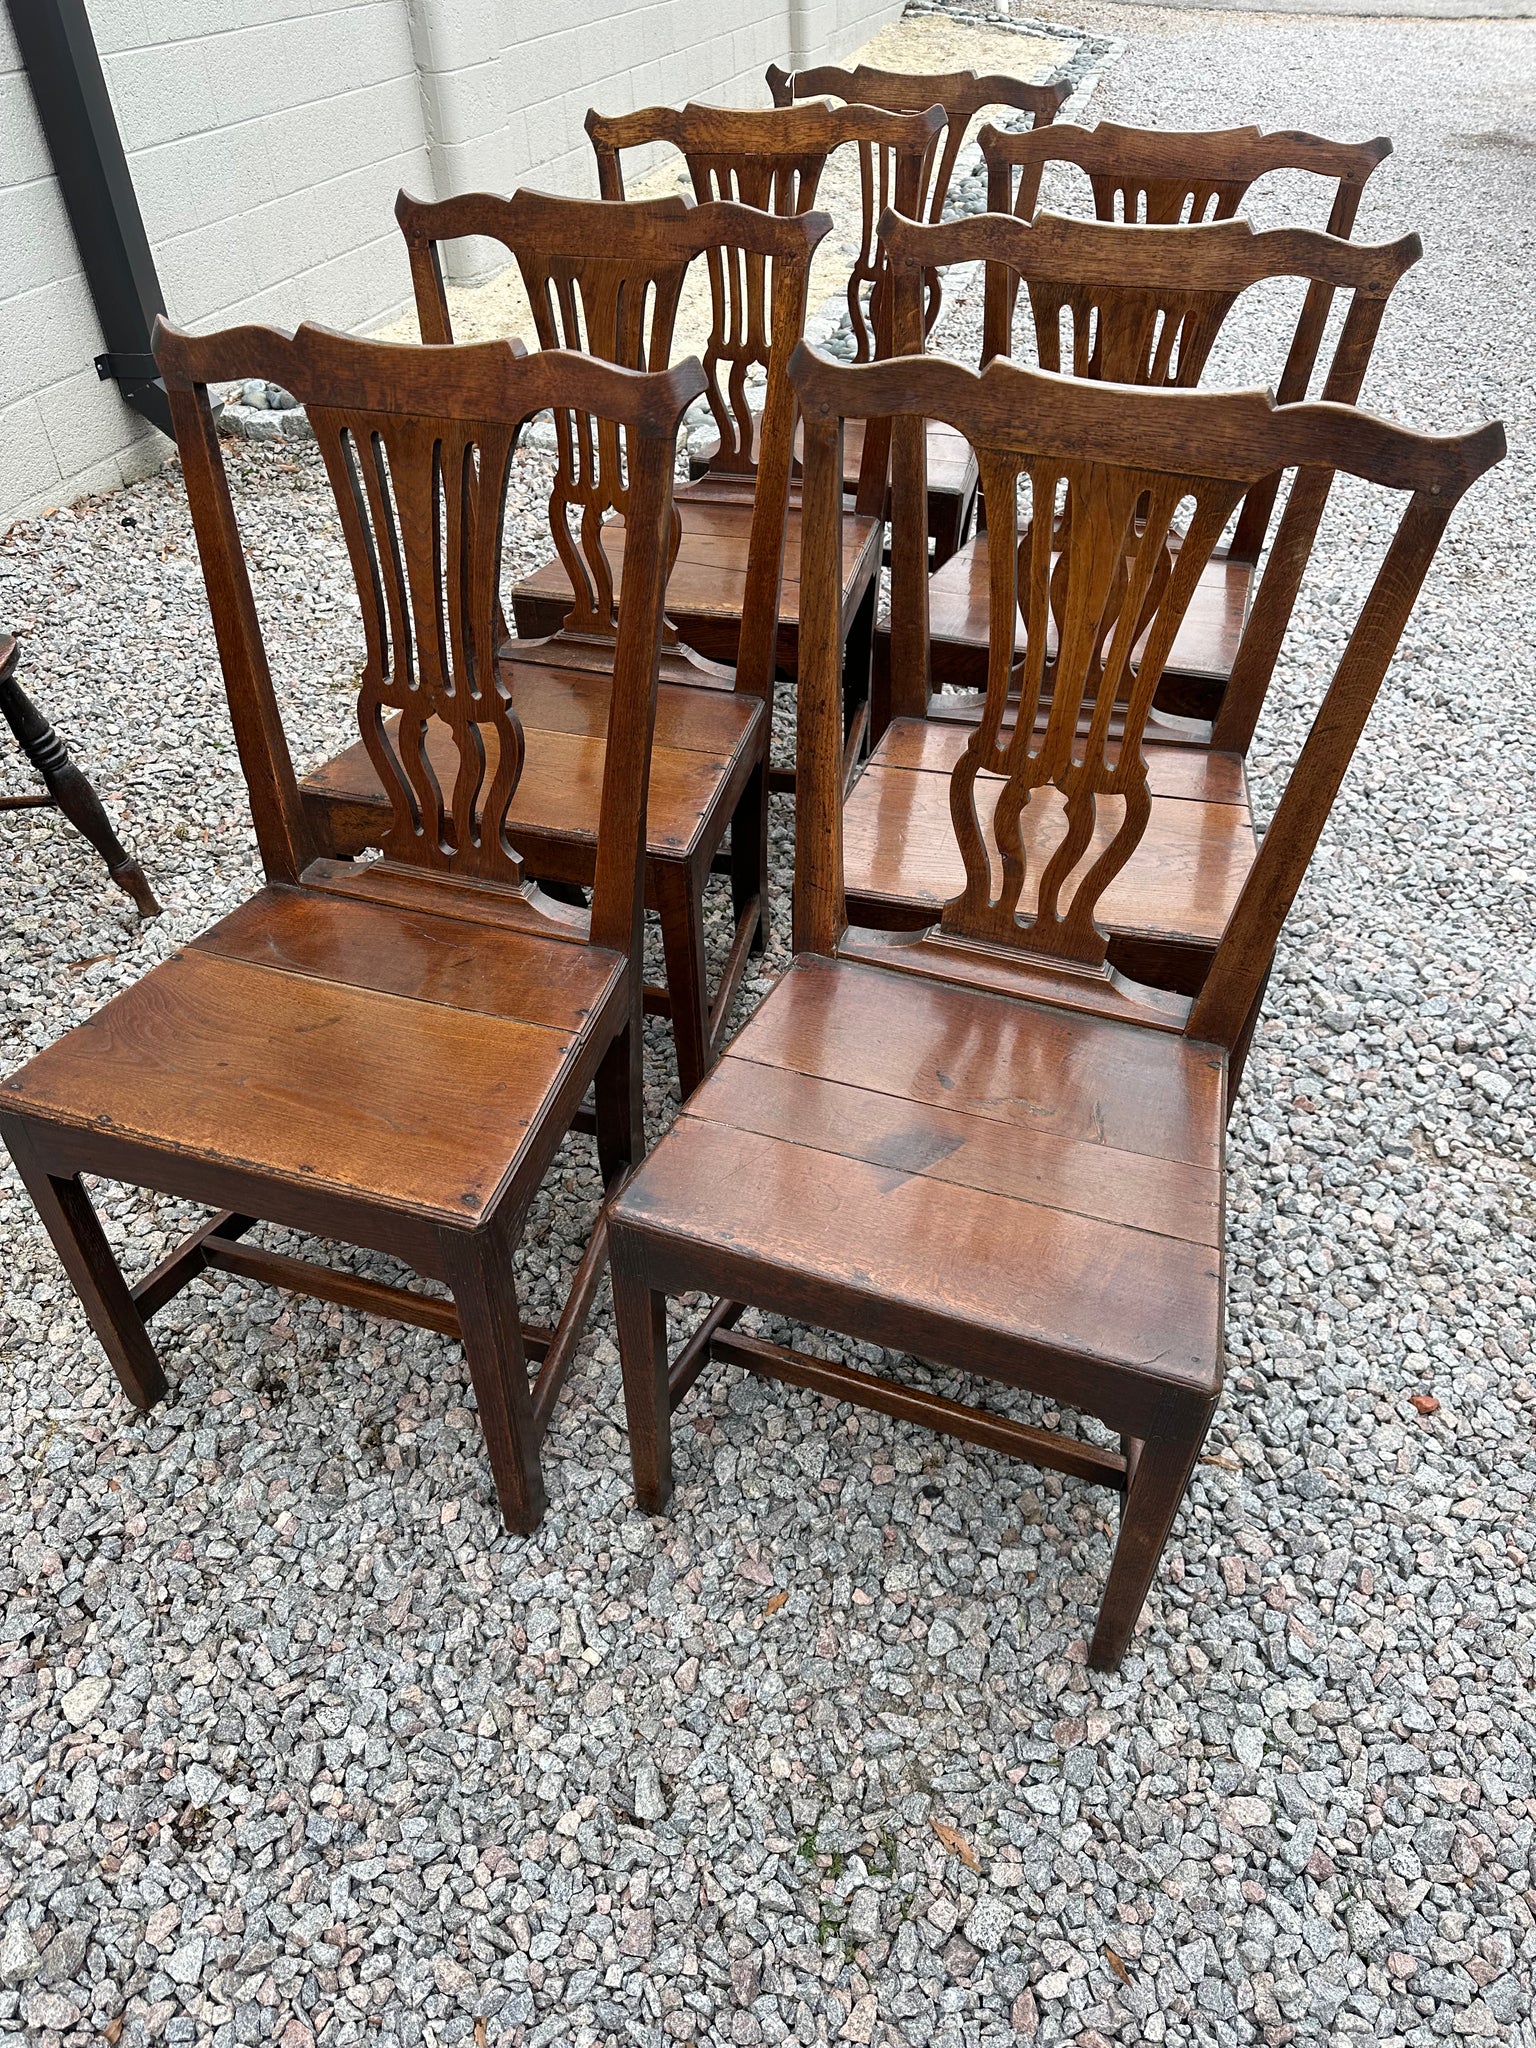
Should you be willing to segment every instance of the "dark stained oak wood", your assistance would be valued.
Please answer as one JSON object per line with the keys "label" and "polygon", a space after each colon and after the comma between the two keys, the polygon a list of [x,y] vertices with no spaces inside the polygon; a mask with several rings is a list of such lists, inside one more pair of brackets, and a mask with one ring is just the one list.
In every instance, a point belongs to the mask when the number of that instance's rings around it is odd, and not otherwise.
{"label": "dark stained oak wood", "polygon": [[[1035,84],[1001,74],[979,75],[971,71],[908,75],[862,64],[850,69],[828,64],[792,73],[771,64],[765,77],[775,106],[784,108],[821,96],[895,113],[916,113],[938,105],[946,119],[942,145],[927,157],[924,182],[914,204],[900,208],[914,218],[937,223],[942,217],[958,156],[983,110],[1010,107],[1039,127],[1053,122],[1071,87],[1063,80]],[[969,448],[945,427],[930,426],[928,477],[928,529],[935,568],[949,560],[966,536],[974,513],[979,477]],[[878,271],[877,221],[888,194],[894,202],[894,175],[886,153],[861,140],[862,249],[871,253],[850,284],[854,296]],[[863,423],[855,423],[845,437],[845,485],[857,489],[863,442]],[[932,331],[942,308],[942,278],[936,269],[926,277],[925,332]]]}
{"label": "dark stained oak wood", "polygon": [[[638,1501],[659,1512],[671,1494],[670,1414],[711,1357],[1124,1490],[1120,1530],[1088,1659],[1110,1669],[1123,1658],[1222,1391],[1224,1138],[1229,1096],[1283,923],[1456,500],[1505,450],[1501,427],[1446,438],[1414,434],[1337,403],[1276,405],[1266,392],[1212,394],[1074,379],[995,360],[983,375],[915,354],[846,369],[801,346],[791,367],[806,426],[794,964],[609,1210],[611,1258]],[[1202,570],[1243,493],[1271,473],[1338,469],[1408,500],[1261,847],[1223,898],[1223,929],[1194,998],[1140,987],[1114,966],[1109,910],[1167,826],[1245,810],[1240,757],[1143,744],[1160,675]],[[845,809],[837,641],[844,419],[890,419],[899,516],[893,538],[893,631],[904,658],[925,659],[927,578],[921,570],[922,426],[941,418],[976,447],[993,522],[990,603],[995,629],[979,722],[968,729],[908,721],[891,727],[885,778],[946,785],[952,854],[939,865],[936,816],[928,849],[948,896],[923,934],[874,934],[849,925],[847,867],[858,802]],[[1096,1418],[1120,1441],[1117,1452],[771,1342],[739,1325],[750,1306],[1036,1395]],[[666,1296],[701,1291],[714,1298],[699,1333],[668,1363]],[[1022,604],[1028,629],[1023,664],[1015,664],[1014,615]],[[1047,693],[1046,614],[1057,626]],[[1176,549],[1166,539],[1178,506],[1187,514]]]}
{"label": "dark stained oak wood", "polygon": [[[456,1335],[464,1344],[504,1523],[516,1531],[536,1527],[545,1499],[537,1451],[605,1262],[604,1227],[582,1262],[555,1331],[523,1331],[511,1259],[530,1200],[590,1090],[603,1176],[613,1185],[643,1151],[640,1087],[642,881],[677,429],[703,382],[697,364],[651,375],[555,350],[531,358],[505,342],[460,349],[371,344],[306,326],[292,337],[253,327],[195,339],[158,323],[156,335],[267,887],[0,1084],[0,1130],[129,1399],[146,1408],[166,1391],[147,1321],[202,1271],[220,1270]],[[622,607],[609,602],[602,697],[581,712],[599,750],[587,852],[590,910],[555,904],[526,872],[513,821],[528,739],[499,657],[501,525],[510,469],[523,424],[547,407],[568,408],[625,439],[630,571]],[[207,385],[255,375],[284,384],[306,408],[334,489],[360,601],[365,655],[357,704],[362,747],[378,798],[373,837],[384,858],[363,866],[328,857],[294,775],[208,401]],[[89,1172],[210,1206],[216,1215],[131,1290],[108,1250],[81,1177]],[[397,1256],[453,1298],[393,1287],[249,1240],[258,1219]]]}
{"label": "dark stained oak wood", "polygon": [[[648,797],[645,901],[660,914],[667,982],[650,1005],[670,1016],[684,1096],[710,1067],[750,958],[767,940],[765,767],[783,601],[792,401],[779,338],[801,335],[810,257],[831,223],[809,211],[781,220],[732,202],[690,203],[680,196],[632,204],[568,200],[524,191],[507,198],[475,193],[432,204],[401,195],[396,210],[408,247],[423,340],[452,341],[440,245],[469,235],[499,241],[519,264],[542,349],[575,348],[630,369],[665,369],[672,352],[676,311],[690,264],[733,281],[741,326],[711,337],[705,394],[733,453],[734,501],[673,501],[661,694]],[[525,755],[509,825],[532,874],[578,889],[592,883],[616,614],[627,564],[628,506],[619,433],[571,407],[555,411],[558,457],[549,510],[554,559],[513,589],[517,639],[499,646],[498,675],[519,722]],[[341,856],[378,844],[389,808],[368,748],[356,747],[305,777],[302,791],[322,847]],[[712,995],[702,941],[703,893],[729,833],[736,930],[724,975]],[[854,604],[872,584],[880,532],[873,518],[851,544]],[[770,396],[761,429],[745,406],[737,376],[751,363],[767,368]],[[426,733],[428,760],[437,767],[450,734],[441,726]],[[722,673],[677,644],[680,631],[694,649],[732,666]],[[500,759],[488,741],[488,775]]]}

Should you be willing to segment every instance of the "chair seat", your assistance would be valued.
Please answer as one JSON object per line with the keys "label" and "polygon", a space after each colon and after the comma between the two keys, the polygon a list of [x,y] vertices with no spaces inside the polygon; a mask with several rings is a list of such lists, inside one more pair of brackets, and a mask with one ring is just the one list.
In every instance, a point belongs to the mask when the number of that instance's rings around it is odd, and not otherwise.
{"label": "chair seat", "polygon": [[[1253,565],[1219,556],[1207,563],[1174,642],[1159,690],[1159,706],[1184,715],[1211,716],[1231,670],[1246,619],[1253,583]],[[989,586],[988,536],[983,530],[964,545],[929,579],[933,674],[935,684],[967,689],[984,687],[988,644]],[[1022,616],[1016,622],[1016,652],[1025,649]],[[1179,694],[1176,683],[1185,678],[1196,688]]]}
{"label": "chair seat", "polygon": [[976,1355],[978,1330],[1027,1356],[1117,1362],[1118,1370],[1191,1389],[1214,1389],[1221,1381],[1224,1056],[1181,1037],[976,992],[860,963],[804,956],[796,961],[623,1192],[617,1215],[663,1246],[668,1288],[688,1286],[690,1247],[730,1263],[739,1299],[880,1343],[901,1325],[928,1357],[963,1366]]}
{"label": "chair seat", "polygon": [[[1099,902],[1099,922],[1114,934],[1191,944],[1213,953],[1257,853],[1241,756],[1208,750],[1148,743],[1143,749],[1152,800],[1145,836]],[[965,726],[904,718],[889,726],[845,803],[843,822],[845,887],[853,923],[914,928],[935,921],[945,903],[962,892],[966,877],[950,813],[951,774],[972,735]],[[1065,804],[1056,791],[1037,792],[1022,814],[1029,871],[1038,873],[1061,835]],[[1003,779],[984,773],[975,782],[977,809],[999,888],[1002,875],[989,825]],[[1121,803],[1100,799],[1093,838],[1076,872],[1083,874],[1111,839],[1124,810]]]}
{"label": "chair seat", "polygon": [[464,1228],[484,1218],[520,1163],[563,1130],[611,1033],[613,1004],[626,1001],[623,956],[516,925],[486,907],[473,921],[366,899],[355,875],[346,900],[318,888],[267,887],[0,1085],[0,1107],[144,1146],[187,1167],[169,1186],[198,1186],[198,1169],[227,1166]]}
{"label": "chair seat", "polygon": [[[696,486],[678,492],[675,501],[682,520],[679,550],[667,583],[666,610],[685,642],[710,658],[734,662],[746,587],[753,505],[749,480],[706,477]],[[571,602],[571,585],[563,565],[555,558],[513,587],[513,606],[520,634],[547,633],[558,629]],[[846,625],[877,563],[882,534],[880,521],[849,513],[843,519],[843,567]],[[798,629],[801,532],[799,504],[792,504],[788,515],[779,617],[782,628]],[[615,592],[622,590],[625,531],[621,518],[604,524],[604,548],[612,567]]]}
{"label": "chair seat", "polygon": [[[508,830],[513,843],[539,873],[582,880],[595,855],[612,678],[598,669],[556,666],[518,659],[502,663],[527,743],[524,770],[514,795]],[[652,857],[685,860],[712,834],[721,805],[733,810],[762,745],[763,706],[749,694],[691,683],[665,682],[660,686],[647,803],[647,851]],[[326,808],[328,841],[336,853],[350,854],[378,841],[390,815],[383,787],[361,740],[302,779],[303,793]],[[445,788],[451,786],[454,759],[449,728],[434,721],[428,732],[427,752]],[[496,760],[496,735],[486,727],[486,789]],[[684,661],[669,661],[663,672],[684,673]],[[562,845],[572,858],[564,862],[550,857]]]}

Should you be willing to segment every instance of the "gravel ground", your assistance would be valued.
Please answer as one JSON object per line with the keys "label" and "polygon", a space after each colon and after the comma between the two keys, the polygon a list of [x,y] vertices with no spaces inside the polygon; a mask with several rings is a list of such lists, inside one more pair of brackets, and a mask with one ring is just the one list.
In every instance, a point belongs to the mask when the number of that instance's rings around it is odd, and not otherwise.
{"label": "gravel ground", "polygon": [[[531,1541],[500,1532],[461,1355],[443,1339],[231,1283],[195,1286],[159,1319],[174,1395],[148,1419],[127,1410],[13,1178],[0,1183],[10,1265],[0,1325],[0,1499],[6,1608],[0,1648],[0,2029],[39,2042],[672,2042],[1039,2043],[1533,2041],[1532,1607],[1533,1197],[1531,994],[1532,581],[1516,566],[1529,534],[1532,31],[1514,25],[1345,22],[1079,7],[1060,18],[1127,44],[1093,103],[1099,117],[1396,132],[1400,152],[1373,184],[1362,232],[1422,228],[1429,254],[1394,306],[1369,391],[1378,407],[1436,428],[1502,414],[1515,451],[1460,512],[1283,947],[1233,1134],[1229,1390],[1142,1629],[1118,1677],[1089,1675],[1083,1649],[1113,1530],[1098,1495],[793,1391],[707,1375],[683,1417],[675,1511],[656,1523],[632,1511],[612,1321],[600,1312],[547,1446],[551,1512]],[[55,816],[4,821],[4,995],[15,1056],[42,1045],[248,892],[255,869],[179,485],[174,474],[12,531],[0,559],[0,613],[27,635],[27,676],[98,780],[168,908],[144,929]],[[312,450],[233,450],[267,611],[305,762],[347,737],[355,617]],[[1264,807],[1381,520],[1361,493],[1339,493],[1255,762]],[[594,1211],[590,1147],[571,1141],[520,1255],[533,1314],[559,1293]],[[107,1188],[107,1223],[136,1269],[156,1259],[186,1219]],[[676,1104],[661,1030],[649,1040],[653,1128]],[[1247,326],[1235,360],[1263,365],[1277,313]],[[514,524],[534,544],[537,477]]]}

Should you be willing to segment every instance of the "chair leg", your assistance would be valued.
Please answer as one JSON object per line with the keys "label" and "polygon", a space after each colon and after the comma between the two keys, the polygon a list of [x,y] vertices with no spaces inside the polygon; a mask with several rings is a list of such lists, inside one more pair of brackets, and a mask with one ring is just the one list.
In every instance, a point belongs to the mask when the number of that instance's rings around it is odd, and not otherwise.
{"label": "chair leg", "polygon": [[942,496],[929,495],[928,508],[929,537],[932,543],[931,570],[936,573],[957,551],[963,537],[961,531],[962,518],[966,509],[959,493],[948,493]]}
{"label": "chair leg", "polygon": [[710,1066],[709,1007],[703,928],[703,879],[682,862],[658,862],[655,869],[663,948],[681,1096],[685,1101],[704,1078]]}
{"label": "chair leg", "polygon": [[759,912],[749,949],[756,955],[765,952],[768,936],[768,905],[767,892],[769,815],[765,791],[766,761],[753,775],[738,804],[731,824],[730,873],[734,920],[739,924],[742,914],[754,897],[758,898]]}
{"label": "chair leg", "polygon": [[442,1240],[445,1274],[456,1304],[466,1358],[475,1392],[504,1526],[511,1533],[532,1534],[542,1518],[546,1502],[510,1249],[498,1231],[473,1236],[446,1234]]}
{"label": "chair leg", "polygon": [[1144,1603],[1159,1561],[1205,1437],[1212,1409],[1192,1423],[1188,1437],[1146,1440],[1135,1459],[1130,1484],[1121,1513],[1120,1529],[1088,1659],[1094,1669],[1113,1670],[1119,1666]]}
{"label": "chair leg", "polygon": [[612,1188],[616,1179],[643,1158],[645,1149],[643,1113],[643,1075],[640,1057],[642,1038],[638,1024],[633,1022],[614,1038],[598,1069],[594,1086],[597,1146],[600,1172],[605,1188]]}
{"label": "chair leg", "polygon": [[74,762],[53,727],[10,673],[0,679],[0,708],[26,756],[43,780],[55,805],[101,857],[113,882],[133,900],[142,918],[158,917],[161,910],[140,864],[123,848],[90,781]]}
{"label": "chair leg", "polygon": [[167,1382],[144,1320],[106,1239],[93,1206],[79,1176],[57,1177],[47,1172],[25,1127],[8,1120],[3,1128],[7,1146],[89,1320],[129,1400],[140,1410],[148,1410],[167,1393]]}
{"label": "chair leg", "polygon": [[672,1493],[671,1438],[671,1407],[668,1374],[665,1296],[648,1286],[638,1245],[626,1230],[610,1227],[610,1269],[622,1367],[633,1477],[638,1504],[650,1514],[664,1511]]}

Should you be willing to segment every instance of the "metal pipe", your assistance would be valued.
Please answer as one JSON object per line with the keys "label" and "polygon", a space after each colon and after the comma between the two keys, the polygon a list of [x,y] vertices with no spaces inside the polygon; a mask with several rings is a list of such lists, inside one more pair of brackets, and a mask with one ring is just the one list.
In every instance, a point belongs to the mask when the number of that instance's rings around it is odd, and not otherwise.
{"label": "metal pipe", "polygon": [[150,328],[165,303],[84,0],[8,0],[9,12],[106,347],[94,360],[98,377],[115,379],[124,401],[168,436],[173,433],[167,397],[150,351]]}

